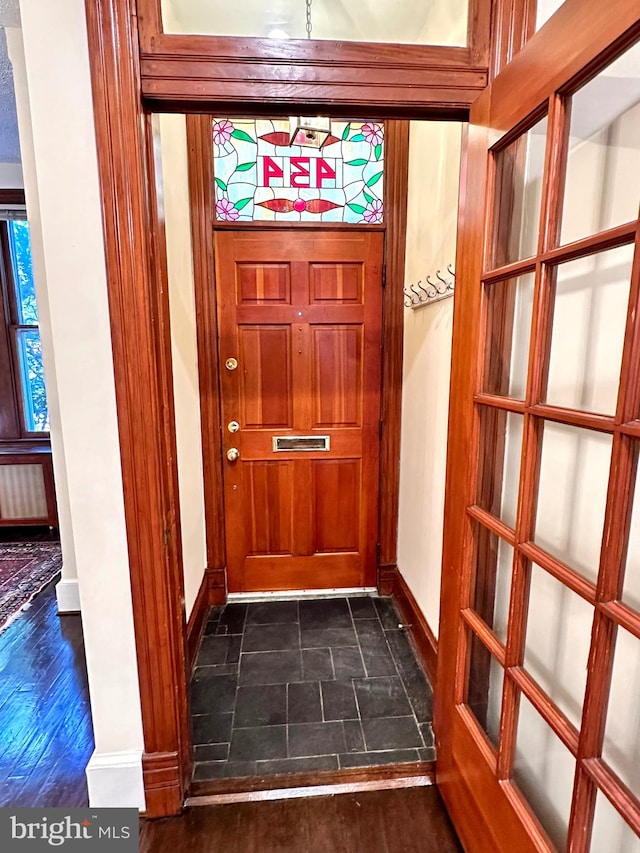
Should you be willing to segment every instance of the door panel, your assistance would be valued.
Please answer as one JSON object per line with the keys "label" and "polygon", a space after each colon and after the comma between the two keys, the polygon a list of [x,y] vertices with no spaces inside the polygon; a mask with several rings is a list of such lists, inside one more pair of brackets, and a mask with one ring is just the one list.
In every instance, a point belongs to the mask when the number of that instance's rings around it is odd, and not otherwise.
{"label": "door panel", "polygon": [[294,538],[292,520],[292,509],[294,501],[293,463],[259,462],[247,462],[244,467],[244,474],[247,497],[245,504],[248,553],[252,555],[265,554],[292,554]]}
{"label": "door panel", "polygon": [[290,269],[288,264],[266,264],[238,263],[237,271],[238,305],[253,304],[263,304],[267,303],[290,304],[291,297],[290,278]]}
{"label": "door panel", "polygon": [[[382,234],[369,232],[216,231],[215,244],[219,320],[224,449],[237,448],[240,458],[224,463],[228,585],[231,592],[289,589],[371,586],[375,584],[379,454]],[[316,439],[321,445],[311,450],[292,447],[286,440],[297,437]],[[228,429],[236,420],[238,431]]]}
{"label": "door panel", "polygon": [[362,391],[362,325],[344,326],[311,326],[312,353],[313,398],[315,402],[315,409],[312,427],[361,426]]}
{"label": "door panel", "polygon": [[[637,111],[640,103],[640,16],[631,4],[612,0],[605,19],[596,0],[566,0],[559,12],[500,75],[472,108],[463,184],[457,271],[438,677],[435,714],[440,788],[468,851],[555,851],[620,853],[640,848],[640,780],[635,736],[625,741],[621,732],[639,731],[640,609],[624,592],[638,553],[632,519],[640,433],[640,189],[630,181],[640,157]],[[593,847],[608,821],[611,833],[605,847]]]}
{"label": "door panel", "polygon": [[315,533],[315,552],[348,551],[357,551],[359,535],[359,514],[361,469],[360,460],[338,459],[340,460],[313,461],[313,486]]}
{"label": "door panel", "polygon": [[361,304],[362,300],[362,267],[358,264],[351,264],[315,263],[310,265],[310,303]]}
{"label": "door panel", "polygon": [[291,357],[291,331],[289,326],[245,326],[238,326],[238,345],[239,359],[244,368],[238,375],[241,384],[239,396],[241,408],[241,423],[244,428],[273,427],[287,428],[292,426],[293,408],[293,399]]}

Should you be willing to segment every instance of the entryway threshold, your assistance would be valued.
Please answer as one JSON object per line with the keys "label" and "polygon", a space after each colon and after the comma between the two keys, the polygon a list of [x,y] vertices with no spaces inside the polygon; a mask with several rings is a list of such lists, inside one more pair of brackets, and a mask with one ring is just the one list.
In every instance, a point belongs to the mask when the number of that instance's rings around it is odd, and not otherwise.
{"label": "entryway threshold", "polygon": [[231,779],[194,783],[191,796],[185,802],[185,806],[206,806],[218,804],[274,800],[333,795],[363,791],[380,790],[415,787],[425,787],[435,784],[436,761],[427,761],[354,770],[343,770],[333,774],[321,771],[303,774],[292,774],[249,779]]}
{"label": "entryway threshold", "polygon": [[263,601],[283,601],[313,598],[362,597],[374,596],[378,594],[376,587],[354,587],[350,588],[334,588],[275,591],[228,593],[227,598],[228,602],[245,603]]}

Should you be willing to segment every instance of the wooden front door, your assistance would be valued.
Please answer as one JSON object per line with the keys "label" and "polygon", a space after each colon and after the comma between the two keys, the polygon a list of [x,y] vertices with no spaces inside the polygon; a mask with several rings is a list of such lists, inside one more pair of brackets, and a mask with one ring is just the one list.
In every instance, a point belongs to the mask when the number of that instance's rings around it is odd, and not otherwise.
{"label": "wooden front door", "polygon": [[216,231],[215,240],[223,425],[223,451],[228,588],[232,592],[363,587],[375,585],[377,539],[383,237],[381,232],[285,230]]}
{"label": "wooden front door", "polygon": [[439,786],[468,853],[504,853],[566,850],[572,853],[619,853],[639,849],[640,821],[639,725],[640,615],[640,237],[638,173],[640,166],[640,7],[624,0],[568,0],[471,108],[459,234],[443,565],[443,585],[435,716]]}

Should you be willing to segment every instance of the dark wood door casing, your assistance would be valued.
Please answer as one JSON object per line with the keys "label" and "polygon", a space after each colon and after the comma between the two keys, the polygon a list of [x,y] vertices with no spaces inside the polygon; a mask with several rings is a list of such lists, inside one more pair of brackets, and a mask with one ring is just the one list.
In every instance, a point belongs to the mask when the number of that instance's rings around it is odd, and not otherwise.
{"label": "dark wood door casing", "polygon": [[152,123],[141,107],[135,9],[128,0],[88,0],[86,5],[103,215],[107,278],[128,547],[144,741],[143,768],[147,814],[156,816],[180,811],[190,774],[191,757],[187,696],[184,589],[178,495],[165,242],[157,207]]}
{"label": "dark wood door casing", "polygon": [[[288,114],[289,106],[313,102],[314,109],[368,116],[374,103],[381,118],[409,117],[465,120],[471,103],[486,83],[491,0],[473,0],[471,16],[473,37],[468,49],[424,47],[403,72],[408,87],[412,88],[416,62],[429,72],[422,87],[398,100],[398,89],[388,85],[389,64],[380,58],[387,48],[360,46],[349,48],[368,55],[367,63],[359,62],[358,85],[349,89],[337,81],[331,91],[322,75],[334,65],[325,45],[299,47],[298,67],[304,86],[281,85],[278,80],[283,58],[271,57],[260,88],[249,81],[228,100],[230,82],[219,79],[203,95],[193,96],[204,78],[197,79],[208,60],[188,62],[189,50],[202,60],[202,41],[148,43],[149,29],[143,18],[151,6],[131,0],[87,0],[86,7],[99,173],[102,195],[107,281],[111,319],[117,406],[145,752],[143,761],[148,816],[159,817],[180,811],[191,772],[186,688],[184,592],[182,576],[166,284],[163,280],[164,252],[153,189],[155,180],[150,127],[144,103],[159,111],[183,111],[190,106],[207,113],[244,103],[249,113],[258,113],[273,96]],[[383,294],[383,434],[381,450],[381,480],[386,498],[381,507],[381,559],[391,571],[395,558],[400,398],[402,367],[402,300],[408,152],[400,147],[408,137],[408,122],[388,121],[388,153],[394,139],[400,154],[387,164],[387,221],[398,229],[387,237],[387,286]],[[143,48],[150,62],[163,52],[172,69],[166,83],[151,90],[164,71],[148,70],[144,77],[139,49],[138,21],[143,24]],[[208,544],[209,562],[218,562],[220,541]],[[209,514],[218,510],[217,496],[208,491]],[[381,65],[382,79],[373,80],[367,70]],[[212,304],[204,300],[198,308],[206,313]],[[229,57],[217,66],[230,68]],[[324,71],[319,75],[318,51]],[[395,51],[404,57],[406,45]]]}
{"label": "dark wood door casing", "polygon": [[[220,408],[219,369],[218,349],[209,343],[218,339],[218,322],[216,308],[217,281],[215,271],[212,231],[238,227],[237,223],[219,223],[213,217],[213,184],[211,146],[211,116],[188,114],[187,121],[195,298],[196,302],[199,376],[203,445],[209,598],[212,603],[223,603],[226,595],[226,584],[223,480],[222,423]],[[382,342],[381,425],[379,491],[385,498],[379,501],[379,522],[376,540],[378,547],[378,576],[374,582],[382,594],[391,594],[396,570],[400,440],[404,316],[403,299],[408,179],[409,121],[389,120],[385,122],[385,226],[350,226],[356,230],[383,229],[385,234],[384,283],[382,294]],[[249,223],[242,226],[251,231],[260,225]],[[304,223],[302,232],[315,227],[312,223]],[[333,224],[335,230],[342,231],[347,226]]]}
{"label": "dark wood door casing", "polygon": [[379,114],[396,119],[419,114],[421,118],[465,120],[467,109],[486,84],[489,58],[492,0],[469,0],[467,47],[289,39],[285,40],[166,34],[162,30],[161,0],[139,0],[142,95],[156,109],[171,104],[173,109],[199,111],[215,100],[225,112],[274,115],[289,115],[285,104],[295,104],[316,114],[319,106],[330,103],[333,115],[365,118]]}

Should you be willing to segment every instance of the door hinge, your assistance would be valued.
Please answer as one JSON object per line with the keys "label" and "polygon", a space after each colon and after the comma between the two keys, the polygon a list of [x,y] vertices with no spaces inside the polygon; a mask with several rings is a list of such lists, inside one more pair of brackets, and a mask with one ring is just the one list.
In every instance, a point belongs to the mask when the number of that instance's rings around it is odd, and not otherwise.
{"label": "door hinge", "polygon": [[382,269],[382,289],[386,288],[387,282],[387,268],[386,264],[383,264]]}
{"label": "door hinge", "polygon": [[377,543],[376,544],[376,563],[379,567],[380,566],[381,558],[381,543],[379,542]]}
{"label": "door hinge", "polygon": [[383,421],[381,418],[379,421],[379,441],[382,441],[383,435]]}

